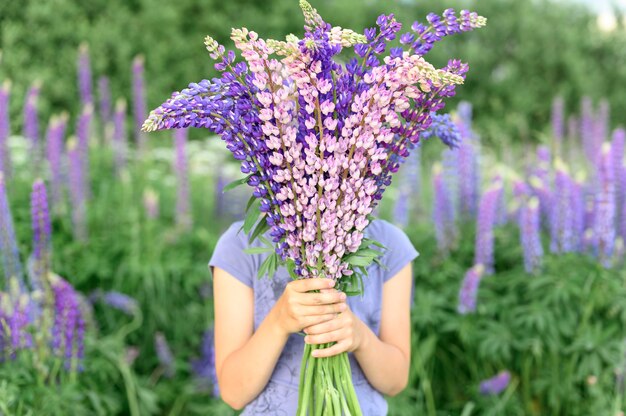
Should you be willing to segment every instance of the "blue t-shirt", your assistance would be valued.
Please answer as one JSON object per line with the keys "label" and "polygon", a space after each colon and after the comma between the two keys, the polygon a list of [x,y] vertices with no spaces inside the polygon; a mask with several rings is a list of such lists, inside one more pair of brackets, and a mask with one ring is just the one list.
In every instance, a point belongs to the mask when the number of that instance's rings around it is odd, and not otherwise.
{"label": "blue t-shirt", "polygon": [[[373,263],[368,269],[368,276],[363,278],[364,288],[364,295],[348,297],[348,303],[353,313],[371,328],[374,333],[379,335],[383,284],[398,273],[406,265],[417,257],[418,253],[404,232],[387,221],[376,219],[364,229],[365,235],[383,244],[387,248],[380,260],[384,267]],[[287,271],[284,267],[278,269],[273,279],[257,278],[257,271],[267,254],[250,254],[243,252],[249,245],[247,235],[241,230],[242,220],[230,226],[218,241],[210,261],[209,265],[221,268],[249,287],[254,290],[254,329],[256,330],[283,292],[287,283],[291,280]],[[254,400],[245,407],[242,415],[295,415],[297,406],[299,374],[304,344],[303,336],[297,334],[291,334],[266,387]],[[351,353],[349,353],[353,382],[364,416],[378,416],[387,414],[387,403],[383,395],[371,386]],[[260,246],[258,239],[251,246]]]}

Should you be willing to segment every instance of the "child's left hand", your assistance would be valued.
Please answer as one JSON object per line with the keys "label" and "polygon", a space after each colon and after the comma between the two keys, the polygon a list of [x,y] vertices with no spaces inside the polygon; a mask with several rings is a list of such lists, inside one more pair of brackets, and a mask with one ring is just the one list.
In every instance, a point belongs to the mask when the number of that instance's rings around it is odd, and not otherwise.
{"label": "child's left hand", "polygon": [[322,344],[335,342],[335,344],[327,348],[314,350],[312,354],[315,357],[328,357],[339,354],[343,352],[352,352],[356,350],[360,347],[363,335],[362,327],[363,323],[359,318],[354,315],[348,306],[346,310],[338,314],[336,318],[330,320],[325,322],[307,327],[303,331],[307,334],[304,339],[306,344]]}

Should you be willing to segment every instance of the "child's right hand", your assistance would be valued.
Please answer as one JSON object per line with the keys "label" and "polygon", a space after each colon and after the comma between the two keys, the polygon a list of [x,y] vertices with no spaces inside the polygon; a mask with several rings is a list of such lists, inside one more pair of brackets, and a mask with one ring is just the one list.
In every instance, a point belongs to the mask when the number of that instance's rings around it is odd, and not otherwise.
{"label": "child's right hand", "polygon": [[[278,325],[282,332],[287,335],[298,332],[307,327],[328,321],[335,318],[339,314],[347,309],[346,294],[333,289],[335,281],[331,279],[321,278],[306,278],[292,281],[288,283],[283,293],[274,306]],[[314,290],[320,290],[320,293],[310,292]]]}

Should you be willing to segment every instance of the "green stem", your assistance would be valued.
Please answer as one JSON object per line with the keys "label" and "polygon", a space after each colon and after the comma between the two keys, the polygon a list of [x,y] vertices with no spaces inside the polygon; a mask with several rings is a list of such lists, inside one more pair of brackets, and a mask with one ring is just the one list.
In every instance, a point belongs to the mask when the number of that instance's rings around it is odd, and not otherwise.
{"label": "green stem", "polygon": [[310,357],[311,349],[311,344],[305,344],[305,346],[301,362],[299,381],[298,404],[302,403],[303,393],[304,388],[305,370]]}
{"label": "green stem", "polygon": [[[311,399],[312,389],[312,383],[315,369],[316,365],[316,360],[312,359],[307,359],[307,364],[305,377],[303,383],[303,395],[302,400],[298,407],[297,414],[299,416],[306,416],[309,403]],[[317,349],[316,347],[312,345],[311,350]]]}

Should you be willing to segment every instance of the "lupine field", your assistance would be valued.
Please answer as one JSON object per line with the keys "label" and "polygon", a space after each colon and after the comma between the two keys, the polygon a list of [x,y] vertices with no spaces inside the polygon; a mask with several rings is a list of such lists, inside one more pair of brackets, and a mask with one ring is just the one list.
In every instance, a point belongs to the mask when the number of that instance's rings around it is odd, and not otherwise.
{"label": "lupine field", "polygon": [[[421,254],[414,263],[415,295],[412,313],[412,355],[409,385],[402,394],[389,399],[390,415],[602,415],[619,416],[626,411],[626,125],[623,69],[626,31],[622,24],[609,34],[598,33],[591,13],[578,6],[539,2],[524,6],[507,0],[511,10],[494,2],[449,2],[451,7],[470,5],[495,23],[482,35],[441,46],[471,55],[467,91],[448,104],[444,123],[435,123],[422,139],[429,143],[406,159],[376,213],[403,229]],[[0,415],[236,415],[221,399],[215,376],[212,330],[213,285],[207,263],[220,234],[234,221],[241,219],[252,190],[228,185],[244,176],[220,139],[198,128],[145,134],[140,130],[150,111],[187,77],[175,72],[167,82],[168,65],[180,65],[173,49],[171,57],[129,28],[128,44],[106,44],[81,23],[76,30],[84,39],[62,32],[57,39],[30,38],[32,45],[19,44],[30,23],[44,22],[43,13],[57,13],[32,0],[22,10],[0,5],[0,72]],[[511,56],[495,62],[489,48],[500,48],[507,26],[521,35],[542,32],[528,25],[540,11],[562,35],[552,44],[509,44]],[[158,33],[155,3],[138,1],[121,7],[119,16],[143,22],[148,34]],[[48,55],[49,67],[36,58],[27,66],[24,53],[68,39],[59,52],[61,65]],[[220,10],[227,19],[252,22],[271,12],[243,1],[249,9],[240,16],[226,5]],[[389,2],[409,20],[425,18],[411,1]],[[117,6],[96,2],[83,16],[104,32],[96,14]],[[58,0],[58,11],[81,17],[79,2]],[[521,65],[540,48],[539,75]],[[188,19],[167,5],[162,12],[170,24]],[[298,30],[277,18],[267,28],[272,31]],[[204,17],[211,13],[187,0],[180,4]],[[455,150],[434,142],[437,137],[459,142]],[[296,2],[275,0],[273,7],[297,9]],[[194,55],[204,39],[191,30]],[[430,1],[427,8],[441,13],[449,5]],[[336,22],[349,21],[347,10],[338,9]],[[362,5],[368,17],[383,6]],[[603,74],[593,62],[612,63]],[[215,32],[212,21],[199,30]],[[512,8],[526,6],[527,17]],[[203,60],[200,73],[212,71]],[[115,64],[102,62],[107,52]],[[576,18],[588,26],[573,27]]]}

